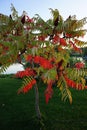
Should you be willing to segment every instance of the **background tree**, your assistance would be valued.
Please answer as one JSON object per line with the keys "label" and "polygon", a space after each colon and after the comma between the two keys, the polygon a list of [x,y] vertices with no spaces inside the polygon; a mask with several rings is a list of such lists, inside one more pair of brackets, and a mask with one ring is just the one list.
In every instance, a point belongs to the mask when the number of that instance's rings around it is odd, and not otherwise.
{"label": "background tree", "polygon": [[81,90],[87,88],[87,86],[85,86],[85,81],[84,77],[86,74],[86,70],[84,73],[84,64],[79,62],[75,64],[73,68],[70,67],[70,52],[73,50],[78,53],[82,53],[81,46],[86,44],[86,42],[82,41],[79,40],[79,37],[83,37],[86,33],[86,29],[83,29],[83,27],[87,22],[87,18],[84,18],[80,20],[77,20],[75,14],[74,16],[70,16],[65,20],[64,21],[62,17],[57,9],[53,10],[54,9],[50,9],[52,14],[52,19],[47,19],[49,20],[45,21],[37,14],[32,18],[29,17],[25,11],[24,11],[22,16],[18,16],[18,12],[16,10],[12,4],[11,7],[12,15],[8,16],[1,14],[0,17],[0,65],[1,63],[0,73],[6,70],[12,64],[17,62],[23,65],[27,64],[24,71],[21,71],[17,72],[16,77],[24,78],[23,79],[23,86],[18,90],[18,94],[19,93],[23,92],[24,93],[28,92],[33,86],[35,90],[35,103],[36,113],[39,120],[41,121],[41,115],[39,107],[39,101],[38,82],[39,79],[42,82],[47,85],[45,92],[45,96],[46,102],[47,103],[51,98],[53,94],[53,85],[55,84],[61,92],[62,100],[65,100],[64,101],[68,98],[71,104],[72,102],[72,96],[69,87],[74,88]]}

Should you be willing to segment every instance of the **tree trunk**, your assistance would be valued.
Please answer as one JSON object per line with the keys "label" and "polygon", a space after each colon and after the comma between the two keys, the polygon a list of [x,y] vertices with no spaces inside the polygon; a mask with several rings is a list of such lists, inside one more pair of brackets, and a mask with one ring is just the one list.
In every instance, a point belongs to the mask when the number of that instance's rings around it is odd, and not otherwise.
{"label": "tree trunk", "polygon": [[36,83],[34,87],[35,89],[35,105],[36,115],[39,120],[41,120],[41,114],[39,106],[39,93],[38,88]]}

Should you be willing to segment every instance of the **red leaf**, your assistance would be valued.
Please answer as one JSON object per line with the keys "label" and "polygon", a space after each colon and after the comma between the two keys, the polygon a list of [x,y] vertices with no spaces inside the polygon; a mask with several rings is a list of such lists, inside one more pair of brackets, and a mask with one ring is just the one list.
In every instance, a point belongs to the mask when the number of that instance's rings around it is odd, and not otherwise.
{"label": "red leaf", "polygon": [[53,39],[53,43],[55,44],[59,42],[59,36],[54,36]]}
{"label": "red leaf", "polygon": [[83,62],[79,62],[75,64],[75,67],[78,69],[84,68],[84,64],[85,65]]}
{"label": "red leaf", "polygon": [[51,63],[51,62],[46,59],[41,59],[40,61],[40,65],[45,69],[51,69],[53,67]]}
{"label": "red leaf", "polygon": [[60,45],[66,46],[67,44],[64,38],[60,38]]}
{"label": "red leaf", "polygon": [[21,78],[28,76],[34,76],[35,74],[34,70],[30,69],[32,68],[28,68],[23,71],[18,71],[15,76]]}
{"label": "red leaf", "polygon": [[66,33],[66,37],[68,38],[72,37],[72,34],[70,34]]}
{"label": "red leaf", "polygon": [[87,89],[87,86],[85,86],[85,89]]}
{"label": "red leaf", "polygon": [[47,104],[48,104],[50,97],[49,93],[45,93],[45,99]]}
{"label": "red leaf", "polygon": [[34,63],[40,64],[40,66],[41,66],[45,69],[51,69],[53,67],[50,61],[44,58],[45,57],[35,56],[34,59]]}
{"label": "red leaf", "polygon": [[82,53],[82,50],[75,45],[73,43],[73,49],[78,52],[81,53]]}
{"label": "red leaf", "polygon": [[82,84],[77,83],[74,81],[70,79],[66,76],[64,77],[68,86],[79,90],[83,90]]}
{"label": "red leaf", "polygon": [[27,93],[31,88],[32,90],[33,85],[36,84],[36,80],[34,79],[32,80],[30,81],[32,82],[30,82],[22,88],[18,90],[18,94],[22,92],[25,93]]}
{"label": "red leaf", "polygon": [[48,85],[46,90],[45,91],[45,98],[47,104],[52,97],[53,93],[53,91],[52,86],[53,82],[52,80],[48,82]]}
{"label": "red leaf", "polygon": [[38,63],[36,64],[40,63],[40,61],[41,57],[39,56],[35,56],[34,59],[34,63]]}
{"label": "red leaf", "polygon": [[40,41],[44,41],[46,37],[44,36],[38,36],[38,40]]}
{"label": "red leaf", "polygon": [[81,83],[77,83],[74,81],[70,79],[66,76],[64,77],[68,86],[79,90],[87,89],[87,86],[84,86],[84,89]]}

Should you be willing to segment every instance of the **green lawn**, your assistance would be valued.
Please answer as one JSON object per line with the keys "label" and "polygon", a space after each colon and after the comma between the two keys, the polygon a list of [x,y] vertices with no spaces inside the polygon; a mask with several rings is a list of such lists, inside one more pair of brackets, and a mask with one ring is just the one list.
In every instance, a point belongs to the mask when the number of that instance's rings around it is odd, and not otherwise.
{"label": "green lawn", "polygon": [[[35,101],[34,94],[34,89],[33,89],[29,92],[30,93],[17,95],[17,91],[20,86],[21,86],[22,82],[22,80],[21,79],[17,79],[11,78],[9,76],[7,77],[0,78],[0,130],[39,130],[36,121],[34,117],[35,116],[35,112],[34,99]],[[54,93],[53,97],[49,102],[48,104],[45,103],[44,92],[45,88],[46,87],[41,84],[39,87],[40,97],[40,105],[41,111],[45,118],[45,122],[44,120],[46,130],[87,130],[87,90],[82,91],[72,90],[73,102],[71,106],[68,101],[64,102],[61,101],[61,97],[57,88],[54,87]]]}

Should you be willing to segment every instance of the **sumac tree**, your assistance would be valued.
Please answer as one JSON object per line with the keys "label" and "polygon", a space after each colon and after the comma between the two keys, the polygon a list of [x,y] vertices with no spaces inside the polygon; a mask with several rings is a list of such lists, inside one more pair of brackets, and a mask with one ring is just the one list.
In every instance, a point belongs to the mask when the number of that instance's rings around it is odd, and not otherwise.
{"label": "sumac tree", "polygon": [[1,64],[0,73],[1,73],[7,69],[12,64],[17,62],[25,66],[26,66],[24,71],[20,71],[15,74],[17,78],[18,77],[23,78],[23,85],[18,91],[18,93],[27,93],[33,87],[35,88],[36,102],[36,110],[37,116],[40,120],[41,119],[41,115],[39,107],[39,103],[38,80],[39,79],[46,84],[47,84],[47,87],[45,91],[45,96],[46,102],[47,104],[50,98],[51,100],[53,93],[53,85],[57,86],[60,91],[61,91],[62,99],[63,100],[69,99],[70,103],[72,103],[72,96],[70,91],[69,88],[72,88],[80,90],[86,89],[84,76],[86,75],[86,71],[84,71],[84,63],[76,63],[72,68],[69,63],[70,61],[70,52],[73,50],[78,53],[82,53],[82,51],[80,47],[87,44],[87,42],[83,41],[82,42],[79,38],[84,36],[85,35],[87,30],[82,28],[87,22],[87,18],[84,18],[80,20],[77,20],[76,16],[70,16],[65,20],[64,21],[62,17],[57,9],[53,10],[54,9],[50,9],[52,14],[52,18],[47,20],[48,21],[43,20],[39,15],[36,15],[32,18],[29,17],[25,11],[24,11],[22,16],[18,16],[18,13],[12,4],[11,8],[12,14],[9,16],[3,15],[5,14],[0,14],[0,66]]}

